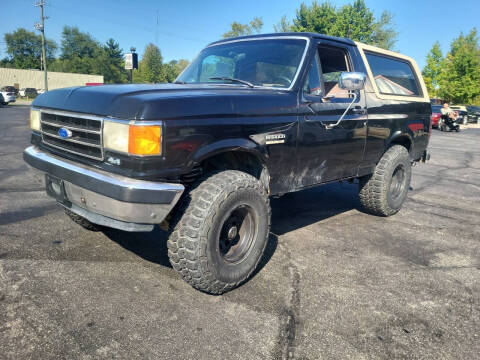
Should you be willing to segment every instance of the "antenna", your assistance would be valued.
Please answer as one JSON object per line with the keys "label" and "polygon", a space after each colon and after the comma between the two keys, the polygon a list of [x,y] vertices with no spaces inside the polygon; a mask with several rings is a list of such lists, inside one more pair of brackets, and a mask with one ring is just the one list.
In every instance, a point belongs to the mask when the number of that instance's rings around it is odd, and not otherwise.
{"label": "antenna", "polygon": [[159,11],[157,8],[156,13],[156,27],[155,40],[155,44],[158,48],[158,35],[159,19]]}

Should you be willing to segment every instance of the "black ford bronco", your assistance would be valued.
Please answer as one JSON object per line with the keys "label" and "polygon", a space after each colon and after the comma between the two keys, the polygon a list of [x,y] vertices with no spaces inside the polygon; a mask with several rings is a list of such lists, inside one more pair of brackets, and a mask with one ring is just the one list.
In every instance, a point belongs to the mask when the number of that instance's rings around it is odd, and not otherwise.
{"label": "black ford bronco", "polygon": [[215,42],[206,47],[172,84],[142,85],[115,85],[67,88],[50,91],[37,97],[31,108],[32,145],[23,152],[26,162],[45,173],[47,193],[55,198],[73,220],[88,229],[104,226],[130,231],[150,231],[156,223],[169,228],[168,253],[172,265],[190,285],[205,292],[219,294],[236,287],[250,276],[261,259],[268,239],[270,224],[269,198],[334,181],[358,179],[360,200],[367,212],[388,217],[399,211],[406,197],[411,177],[411,167],[414,162],[428,160],[427,147],[431,130],[431,106],[421,74],[415,62],[409,57],[345,39],[309,33],[286,33],[242,37]]}

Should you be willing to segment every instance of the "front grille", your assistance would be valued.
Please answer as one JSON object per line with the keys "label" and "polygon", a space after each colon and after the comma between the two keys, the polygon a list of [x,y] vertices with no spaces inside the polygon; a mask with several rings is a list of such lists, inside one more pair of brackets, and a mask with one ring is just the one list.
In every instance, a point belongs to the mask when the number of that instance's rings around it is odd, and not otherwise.
{"label": "front grille", "polygon": [[[103,118],[98,116],[72,113],[57,111],[41,110],[41,125],[42,141],[47,145],[78,155],[98,160],[103,160],[104,156],[103,151],[103,145],[102,132]],[[70,137],[64,138],[59,135],[60,128],[68,129],[71,133]]]}

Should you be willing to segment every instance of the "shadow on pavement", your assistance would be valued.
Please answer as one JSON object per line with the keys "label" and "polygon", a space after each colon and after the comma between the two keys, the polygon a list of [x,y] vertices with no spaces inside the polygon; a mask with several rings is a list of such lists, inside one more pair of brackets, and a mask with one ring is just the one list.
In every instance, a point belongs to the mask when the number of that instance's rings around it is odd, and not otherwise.
{"label": "shadow on pavement", "polygon": [[168,258],[167,241],[167,233],[156,226],[152,232],[129,232],[108,228],[103,228],[102,231],[106,236],[127,250],[131,251],[145,260],[171,268],[171,266]]}
{"label": "shadow on pavement", "polygon": [[289,194],[277,199],[272,199],[271,203],[272,213],[272,222],[271,231],[277,235],[281,235],[329,218],[354,209],[362,211],[358,196],[358,185],[345,183],[333,183],[318,187]]}
{"label": "shadow on pavement", "polygon": [[[272,199],[271,203],[272,211],[272,225],[268,243],[263,257],[257,269],[253,275],[254,276],[269,262],[276,250],[279,241],[277,236],[317,222],[359,207],[357,184],[334,183],[311,189],[289,194],[277,199]],[[106,228],[102,230],[107,237],[121,246],[148,261],[171,268],[168,257],[167,240],[168,234],[156,226],[151,233],[132,233]]]}

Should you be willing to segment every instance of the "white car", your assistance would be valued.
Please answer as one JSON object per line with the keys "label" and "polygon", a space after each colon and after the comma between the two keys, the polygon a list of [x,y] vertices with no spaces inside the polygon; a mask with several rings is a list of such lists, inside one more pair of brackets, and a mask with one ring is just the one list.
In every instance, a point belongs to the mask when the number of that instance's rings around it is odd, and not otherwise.
{"label": "white car", "polygon": [[14,92],[8,92],[1,89],[0,92],[0,105],[8,105],[8,103],[17,101],[16,100],[16,98]]}
{"label": "white car", "polygon": [[19,90],[19,96],[21,97],[25,97],[34,98],[40,93],[34,88],[23,88]]}

